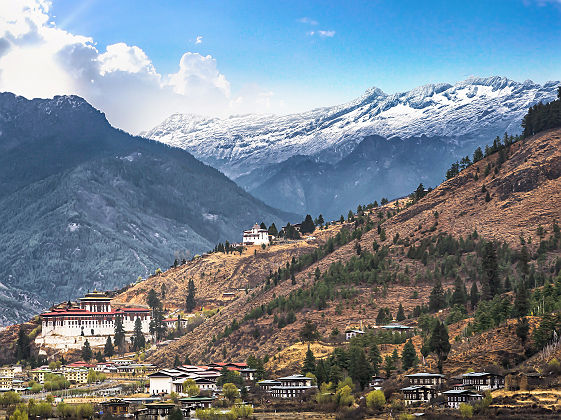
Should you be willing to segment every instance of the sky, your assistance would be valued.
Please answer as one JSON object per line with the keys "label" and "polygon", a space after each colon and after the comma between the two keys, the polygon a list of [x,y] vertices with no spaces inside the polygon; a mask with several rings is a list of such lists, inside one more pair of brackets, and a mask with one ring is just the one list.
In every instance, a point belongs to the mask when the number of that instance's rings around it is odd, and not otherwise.
{"label": "sky", "polygon": [[454,83],[472,76],[502,75],[518,81],[530,79],[540,83],[561,79],[561,0],[423,1],[395,0],[294,1],[178,0],[158,1],[130,0],[0,0],[0,91],[9,91],[29,98],[68,94],[80,95],[105,113],[112,124],[133,133],[151,128],[176,111],[223,117],[243,113],[290,113],[343,103],[360,96],[366,89],[375,86],[388,93],[402,92],[424,84],[441,82]]}

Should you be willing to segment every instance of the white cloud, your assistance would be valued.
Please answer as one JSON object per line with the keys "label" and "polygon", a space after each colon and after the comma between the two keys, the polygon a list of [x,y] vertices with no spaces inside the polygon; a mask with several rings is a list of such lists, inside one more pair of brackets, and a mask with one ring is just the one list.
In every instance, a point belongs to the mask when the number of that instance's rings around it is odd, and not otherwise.
{"label": "white cloud", "polygon": [[317,32],[320,37],[330,37],[330,38],[334,36],[336,32],[333,30],[319,30]]}
{"label": "white cloud", "polygon": [[203,41],[203,36],[199,35],[196,37],[195,44],[201,44]]}
{"label": "white cloud", "polygon": [[[236,96],[232,95],[229,80],[219,71],[216,60],[212,56],[189,52],[184,53],[179,62],[178,72],[166,75],[159,74],[149,57],[140,47],[128,45],[122,42],[106,46],[105,51],[100,51],[92,38],[73,34],[58,28],[49,15],[50,2],[43,0],[0,1],[0,91],[9,91],[29,98],[38,97],[50,97],[61,94],[75,94],[83,97],[105,113],[112,124],[134,133],[152,127],[174,112],[186,112],[219,115],[226,115],[239,112],[261,112],[269,110],[271,93],[253,86]],[[203,37],[199,35],[194,43],[201,43]]]}
{"label": "white cloud", "polygon": [[314,25],[318,25],[319,22],[315,20],[311,19],[307,17],[303,17],[299,19],[298,18],[298,22],[305,24]]}

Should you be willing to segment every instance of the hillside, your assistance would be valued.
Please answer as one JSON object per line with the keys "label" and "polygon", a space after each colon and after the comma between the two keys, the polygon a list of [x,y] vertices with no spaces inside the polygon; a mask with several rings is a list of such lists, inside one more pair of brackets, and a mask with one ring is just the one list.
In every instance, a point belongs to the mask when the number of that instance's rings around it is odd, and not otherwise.
{"label": "hillside", "polygon": [[[416,306],[426,305],[436,278],[443,283],[444,289],[452,289],[455,277],[459,277],[468,290],[475,279],[480,290],[486,278],[480,267],[485,240],[496,240],[502,280],[508,275],[515,281],[520,275],[516,256],[521,247],[521,235],[534,261],[542,246],[536,231],[542,225],[544,241],[552,237],[552,222],[561,219],[561,210],[557,204],[561,198],[561,130],[550,130],[509,146],[505,161],[495,173],[499,153],[495,153],[468,168],[455,177],[445,182],[416,203],[405,207],[406,200],[400,200],[398,213],[396,202],[358,217],[356,222],[339,225],[340,231],[359,232],[360,239],[341,244],[315,262],[295,272],[295,281],[283,280],[276,286],[263,277],[261,287],[223,307],[221,311],[191,332],[151,356],[152,361],[170,364],[175,356],[188,354],[193,361],[202,362],[211,360],[244,359],[250,355],[271,356],[299,342],[298,334],[307,319],[315,324],[323,341],[336,343],[338,338],[330,336],[335,327],[340,331],[361,321],[367,325],[374,325],[379,309],[387,307],[394,317],[400,302],[409,316]],[[466,354],[462,342],[471,338],[467,336],[455,341],[445,370],[454,372],[462,368]],[[491,340],[482,338],[483,347],[475,346],[478,364],[498,363],[504,356],[499,346],[496,354],[487,350]],[[537,276],[550,276],[549,267],[559,255],[558,246],[545,251],[541,265],[531,262]],[[521,351],[518,343],[508,344],[512,336],[512,327],[499,327],[488,333],[497,340],[507,340],[504,345],[517,355]],[[277,327],[277,318],[286,315],[292,306],[296,321],[281,328]],[[412,250],[422,249],[427,240],[431,246],[428,261],[424,263]],[[465,320],[450,326],[450,339],[462,332],[467,324]],[[370,255],[374,241],[388,247]],[[372,225],[372,220],[379,220],[386,239]],[[405,322],[420,329],[419,319],[414,316]],[[422,342],[421,337],[413,338],[418,351]],[[451,312],[447,308],[440,316],[443,320]],[[392,352],[393,345],[388,345],[381,352]],[[489,192],[490,200],[486,200],[482,185]],[[362,254],[357,257],[357,243],[361,244]],[[323,274],[316,279],[316,267]],[[232,328],[233,319],[240,325]],[[476,313],[475,327],[480,322]],[[279,296],[287,297],[284,301],[279,301]]]}
{"label": "hillside", "polygon": [[116,288],[170,265],[176,257],[187,258],[212,248],[221,240],[240,241],[242,230],[258,221],[280,224],[298,217],[271,208],[251,196],[215,169],[201,163],[186,151],[127,134],[110,126],[104,115],[79,97],[71,96],[29,100],[4,92],[0,98],[0,243],[0,326],[26,319],[53,303],[78,297],[88,290]]}
{"label": "hillside", "polygon": [[[148,137],[187,150],[206,163],[221,170],[254,195],[269,204],[287,211],[326,215],[333,218],[367,200],[372,202],[378,195],[399,196],[415,188],[420,181],[431,186],[439,184],[446,167],[503,132],[520,133],[520,124],[529,107],[541,101],[548,102],[555,98],[558,81],[541,85],[528,81],[521,83],[502,77],[468,78],[453,85],[446,83],[422,86],[410,91],[389,95],[376,88],[369,89],[361,97],[342,105],[317,109],[299,114],[279,116],[269,115],[238,115],[223,119],[176,114],[144,134]],[[366,139],[377,136],[392,140],[385,146],[379,145],[366,155],[357,152],[369,144]],[[385,179],[400,181],[384,184]]]}

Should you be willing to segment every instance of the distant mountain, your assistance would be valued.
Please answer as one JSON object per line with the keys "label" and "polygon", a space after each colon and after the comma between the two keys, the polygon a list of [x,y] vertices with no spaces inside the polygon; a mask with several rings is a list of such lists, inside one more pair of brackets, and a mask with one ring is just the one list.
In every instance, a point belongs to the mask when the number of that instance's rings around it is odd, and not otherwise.
{"label": "distant mountain", "polygon": [[[409,192],[422,181],[431,186],[440,182],[445,169],[453,161],[505,132],[516,134],[521,131],[520,123],[529,106],[541,101],[554,100],[559,82],[549,82],[543,85],[528,81],[521,83],[502,77],[485,78],[470,78],[454,85],[446,84],[426,85],[407,92],[389,95],[377,88],[370,89],[360,98],[339,106],[316,109],[305,113],[282,116],[264,115],[233,116],[225,119],[176,114],[143,135],[152,139],[187,150],[206,163],[221,170],[249,191],[270,204],[276,203],[286,210],[315,213],[326,205],[315,206],[315,202],[332,201],[333,216],[367,200],[379,199],[380,194],[389,196]],[[367,156],[372,160],[350,163],[351,153],[368,136],[396,137],[405,142],[404,146],[395,148],[396,141],[387,147],[382,147],[383,142],[377,142],[378,149]],[[354,166],[370,168],[369,173],[349,171],[335,174],[339,181],[337,187],[326,182],[320,191],[305,180],[325,175],[323,164],[336,165],[329,170],[340,170]],[[366,183],[380,185],[384,182],[380,176],[397,183],[397,179],[409,180],[396,188],[372,188],[365,194],[352,186]],[[410,165],[400,172],[401,156],[390,154],[396,151],[406,154],[409,142],[417,154]],[[276,191],[283,199],[270,199],[276,192],[270,190],[272,184],[281,189]],[[432,161],[435,166],[424,167],[423,162]],[[363,160],[364,156],[355,154],[354,158]],[[422,163],[418,167],[414,160]],[[341,199],[344,194],[349,200]]]}
{"label": "distant mountain", "polygon": [[188,152],[153,141],[129,135],[110,126],[104,115],[77,96],[58,96],[51,100],[27,99],[3,92],[0,96],[0,246],[0,325],[25,319],[50,303],[76,297],[89,289],[104,289],[122,286],[172,263],[175,256],[191,256],[211,248],[220,240],[240,241],[242,229],[258,221],[281,224],[298,217],[272,208],[251,196],[218,171],[198,161]]}

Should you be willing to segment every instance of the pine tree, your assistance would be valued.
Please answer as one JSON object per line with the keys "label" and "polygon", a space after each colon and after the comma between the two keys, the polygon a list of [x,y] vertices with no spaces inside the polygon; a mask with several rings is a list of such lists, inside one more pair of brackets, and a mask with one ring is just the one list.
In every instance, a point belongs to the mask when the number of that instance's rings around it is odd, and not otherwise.
{"label": "pine tree", "polygon": [[455,281],[453,294],[452,295],[451,301],[452,305],[456,305],[457,304],[461,305],[465,305],[467,301],[467,297],[465,293],[465,286],[463,282],[459,276],[457,276]]}
{"label": "pine tree", "polygon": [[190,358],[188,354],[186,354],[184,362],[185,365],[190,365],[192,364],[190,360]]}
{"label": "pine tree", "polygon": [[261,222],[260,227],[260,229],[267,230],[266,224],[263,222]]}
{"label": "pine tree", "polygon": [[87,362],[92,359],[93,355],[93,353],[88,340],[86,340],[81,350],[81,356],[83,360]]}
{"label": "pine tree", "polygon": [[472,309],[475,309],[479,301],[479,293],[476,282],[474,281],[472,284],[472,286],[470,292],[470,301]]}
{"label": "pine tree", "polygon": [[446,326],[442,322],[437,322],[434,328],[430,339],[429,344],[431,351],[435,353],[438,359],[438,368],[440,373],[442,373],[443,363],[447,358],[451,347],[449,340],[448,332]]}
{"label": "pine tree", "polygon": [[114,344],[120,352],[122,352],[124,344],[125,338],[125,332],[123,326],[123,321],[121,316],[116,316],[115,321]]}
{"label": "pine tree", "polygon": [[15,357],[17,361],[24,361],[30,359],[31,355],[31,349],[30,340],[28,336],[21,325],[18,332],[18,337],[17,339],[15,353]]}
{"label": "pine tree", "polygon": [[325,222],[322,214],[321,213],[318,217],[318,225],[323,226]]}
{"label": "pine tree", "polygon": [[493,242],[486,242],[483,251],[483,259],[482,263],[485,275],[485,279],[482,286],[482,300],[491,300],[495,295],[501,292],[498,268],[498,263],[495,245]]}
{"label": "pine tree", "polygon": [[187,312],[191,312],[195,309],[196,305],[196,299],[195,297],[196,293],[196,289],[194,283],[194,282],[191,278],[188,283],[188,293],[186,299],[186,308]]}
{"label": "pine tree", "polygon": [[148,305],[150,308],[154,308],[160,301],[155,290],[153,288],[149,290],[146,301]]}
{"label": "pine tree", "polygon": [[418,361],[416,350],[410,338],[405,344],[402,353],[402,369],[407,370],[416,366]]}
{"label": "pine tree", "polygon": [[145,346],[145,339],[144,335],[142,331],[142,326],[140,317],[136,317],[133,333],[133,351],[138,351],[144,348]]}
{"label": "pine tree", "polygon": [[277,235],[278,237],[278,231],[276,227],[275,223],[272,223],[268,230],[268,234],[276,237]]}
{"label": "pine tree", "polygon": [[377,376],[380,374],[379,370],[383,360],[378,347],[376,343],[373,343],[370,349],[369,353],[369,357],[373,371],[373,374]]}
{"label": "pine tree", "polygon": [[514,304],[513,313],[514,317],[525,317],[527,314],[530,308],[528,291],[524,282],[520,282],[520,283],[516,289]]}
{"label": "pine tree", "polygon": [[176,367],[181,365],[181,363],[178,355],[176,354],[174,359],[174,363],[173,366]]}
{"label": "pine tree", "polygon": [[446,305],[445,293],[440,280],[437,280],[433,288],[429,297],[429,307],[432,312],[436,312],[441,309],[443,309]]}
{"label": "pine tree", "polygon": [[372,367],[371,366],[367,359],[363,349],[358,347],[354,347],[350,349],[349,368],[349,374],[352,379],[360,385],[361,389],[364,389],[369,383],[373,373]]}
{"label": "pine tree", "polygon": [[104,356],[108,358],[112,357],[114,354],[114,349],[110,335],[109,337],[108,335],[104,349]]}
{"label": "pine tree", "polygon": [[315,229],[315,225],[311,215],[307,214],[304,220],[301,224],[300,231],[302,234],[313,233]]}
{"label": "pine tree", "polygon": [[394,360],[391,355],[387,355],[384,359],[384,369],[386,372],[386,376],[388,379],[391,375],[391,371],[396,369],[395,365]]}
{"label": "pine tree", "polygon": [[524,317],[520,319],[519,320],[516,327],[516,332],[517,336],[521,339],[523,345],[525,344],[528,336],[529,330],[529,325],[528,321],[526,317]]}
{"label": "pine tree", "polygon": [[401,303],[399,305],[398,311],[396,316],[396,320],[399,321],[405,320],[406,319],[404,311],[404,309]]}
{"label": "pine tree", "polygon": [[316,360],[312,350],[311,349],[309,344],[308,343],[308,348],[305,357],[302,370],[302,374],[305,375],[308,373],[314,373],[316,370]]}

